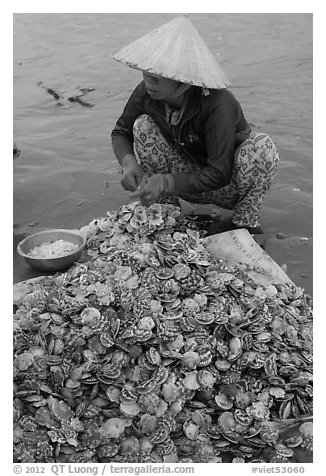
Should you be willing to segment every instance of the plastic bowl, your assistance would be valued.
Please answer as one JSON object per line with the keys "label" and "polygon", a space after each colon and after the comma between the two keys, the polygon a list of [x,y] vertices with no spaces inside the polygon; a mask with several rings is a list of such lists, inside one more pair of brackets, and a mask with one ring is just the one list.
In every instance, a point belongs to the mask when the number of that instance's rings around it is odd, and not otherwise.
{"label": "plastic bowl", "polygon": [[[76,231],[61,229],[52,229],[39,232],[29,236],[22,240],[17,246],[17,251],[19,255],[21,255],[30,266],[37,270],[52,271],[57,271],[66,269],[79,259],[80,255],[86,244],[86,239],[80,232]],[[28,253],[34,248],[41,245],[46,242],[54,242],[58,240],[62,240],[79,245],[79,249],[69,254],[58,257],[50,258],[38,258],[29,256]]]}

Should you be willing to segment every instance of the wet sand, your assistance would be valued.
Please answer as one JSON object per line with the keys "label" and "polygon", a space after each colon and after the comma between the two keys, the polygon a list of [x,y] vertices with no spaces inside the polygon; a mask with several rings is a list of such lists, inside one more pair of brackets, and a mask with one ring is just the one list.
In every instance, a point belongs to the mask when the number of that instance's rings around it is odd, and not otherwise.
{"label": "wet sand", "polygon": [[[22,150],[21,156],[14,162],[14,250],[18,241],[26,235],[48,228],[77,228],[129,201],[128,194],[120,187],[120,170],[110,145],[110,132],[132,91],[141,79],[140,73],[113,61],[110,56],[123,45],[173,18],[174,14],[14,14],[14,139]],[[277,145],[281,159],[277,175],[264,202],[261,218],[266,237],[266,250],[278,264],[287,266],[287,271],[292,280],[311,294],[313,290],[312,269],[312,14],[206,14],[190,14],[195,25],[221,63],[232,84],[232,90],[241,103],[247,118],[255,130],[268,133]],[[15,283],[36,275],[14,251],[13,278]],[[94,107],[85,107],[67,98],[80,93],[81,88],[93,88],[84,98]],[[60,95],[58,100],[48,92],[48,87]]]}

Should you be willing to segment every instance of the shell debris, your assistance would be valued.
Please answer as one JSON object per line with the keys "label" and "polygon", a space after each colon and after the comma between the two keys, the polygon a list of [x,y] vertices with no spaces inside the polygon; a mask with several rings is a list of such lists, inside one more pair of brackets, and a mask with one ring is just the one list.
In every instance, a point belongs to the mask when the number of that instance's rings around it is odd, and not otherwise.
{"label": "shell debris", "polygon": [[14,316],[13,372],[14,376],[14,461],[22,463],[165,462],[292,462],[298,448],[310,457],[313,448],[312,425],[313,378],[312,367],[312,298],[295,285],[263,286],[253,281],[238,267],[229,265],[206,250],[201,239],[202,232],[193,221],[180,216],[180,208],[169,204],[155,204],[146,208],[135,202],[95,220],[81,230],[87,238],[87,245],[79,261],[64,274],[60,273],[35,281],[19,299]]}

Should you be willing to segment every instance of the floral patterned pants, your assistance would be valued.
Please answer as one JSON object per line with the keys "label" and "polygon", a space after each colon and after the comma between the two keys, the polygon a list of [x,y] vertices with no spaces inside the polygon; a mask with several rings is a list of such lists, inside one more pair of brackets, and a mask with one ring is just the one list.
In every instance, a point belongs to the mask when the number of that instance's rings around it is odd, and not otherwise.
{"label": "floral patterned pants", "polygon": [[[259,225],[259,216],[264,196],[269,189],[277,168],[279,158],[276,147],[272,141],[266,134],[251,132],[249,137],[235,150],[235,155],[231,183],[217,190],[197,194],[181,195],[182,199],[195,203],[210,203],[226,209],[233,210],[232,220],[238,227],[255,227]],[[177,151],[177,149],[169,144],[161,133],[159,128],[150,116],[144,114],[138,117],[134,124],[133,130],[134,140],[134,152],[137,160],[143,168],[145,176],[150,176],[155,173],[189,173],[199,171],[201,167],[197,164],[191,163]]]}

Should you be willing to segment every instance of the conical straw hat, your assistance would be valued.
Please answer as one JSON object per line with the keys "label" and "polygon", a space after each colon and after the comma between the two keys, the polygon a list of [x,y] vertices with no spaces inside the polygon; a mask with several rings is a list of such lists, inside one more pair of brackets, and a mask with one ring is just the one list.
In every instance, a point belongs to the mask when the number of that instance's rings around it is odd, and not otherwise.
{"label": "conical straw hat", "polygon": [[184,15],[178,17],[156,29],[118,51],[112,58],[126,64],[131,67],[137,69],[185,83],[206,88],[219,89],[229,87],[230,83],[213,55],[210,51],[202,38],[188,17]]}

